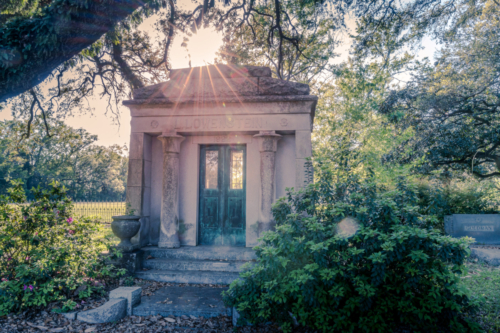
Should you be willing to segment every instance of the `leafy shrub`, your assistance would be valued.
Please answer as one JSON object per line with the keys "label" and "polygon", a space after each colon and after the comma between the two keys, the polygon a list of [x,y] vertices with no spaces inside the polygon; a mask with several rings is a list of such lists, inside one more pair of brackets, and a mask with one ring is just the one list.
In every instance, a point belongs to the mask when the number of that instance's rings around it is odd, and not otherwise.
{"label": "leafy shrub", "polygon": [[124,271],[115,269],[112,265],[106,265],[100,255],[104,248],[104,243],[93,238],[99,228],[98,223],[85,218],[77,219],[72,216],[72,203],[66,195],[65,188],[54,182],[50,190],[32,189],[35,201],[25,205],[26,197],[20,181],[14,181],[8,197],[0,196],[0,316],[13,311],[19,311],[30,307],[45,306],[53,302],[63,302],[63,311],[67,311],[77,306],[74,297],[81,299],[104,291],[104,285],[108,280],[124,273]]}
{"label": "leafy shrub", "polygon": [[128,276],[123,279],[123,285],[127,286],[129,287],[134,285],[135,283],[134,277],[132,276]]}
{"label": "leafy shrub", "polygon": [[419,206],[422,213],[434,217],[435,222],[434,227],[444,231],[444,216],[454,214],[495,214],[499,213],[500,202],[498,198],[498,189],[491,183],[464,180],[460,181],[452,180],[445,184],[435,181],[422,181],[417,185],[418,189]]}
{"label": "leafy shrub", "polygon": [[[361,182],[353,177],[335,185],[323,180],[278,200],[272,209],[277,224],[275,232],[265,233],[256,249],[258,262],[240,275],[243,279],[233,282],[224,296],[225,305],[235,306],[245,319],[253,323],[276,322],[286,331],[290,331],[295,321],[302,325],[325,332],[388,332],[400,326],[423,331],[432,331],[439,327],[448,327],[455,331],[465,331],[477,327],[459,316],[473,309],[468,297],[457,285],[464,261],[469,252],[467,239],[453,239],[427,226],[433,222],[428,217],[419,213],[418,198],[415,187],[400,179],[395,190],[389,191],[370,181]],[[352,217],[359,222],[359,231],[348,237],[340,235],[339,229],[346,221],[345,217]]]}

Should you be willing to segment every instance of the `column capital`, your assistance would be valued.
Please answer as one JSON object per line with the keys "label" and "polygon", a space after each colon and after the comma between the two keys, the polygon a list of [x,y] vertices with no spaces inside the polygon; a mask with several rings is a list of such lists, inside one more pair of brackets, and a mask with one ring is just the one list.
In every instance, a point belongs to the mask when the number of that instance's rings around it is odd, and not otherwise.
{"label": "column capital", "polygon": [[184,137],[179,135],[175,132],[165,132],[161,134],[163,135],[158,136],[158,139],[162,142],[163,150],[164,152],[171,153],[180,153],[180,146],[181,142],[186,138]]}
{"label": "column capital", "polygon": [[277,150],[277,141],[282,138],[282,136],[278,134],[275,133],[275,131],[260,131],[259,134],[252,136],[257,139],[258,139],[259,145],[259,151],[262,152],[276,152]]}

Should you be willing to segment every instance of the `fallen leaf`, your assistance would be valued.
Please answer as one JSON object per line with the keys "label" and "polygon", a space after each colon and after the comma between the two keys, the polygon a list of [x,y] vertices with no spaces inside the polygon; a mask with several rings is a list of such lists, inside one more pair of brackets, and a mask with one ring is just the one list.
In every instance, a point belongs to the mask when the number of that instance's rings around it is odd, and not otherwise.
{"label": "fallen leaf", "polygon": [[51,330],[50,328],[50,332],[56,332],[54,333],[60,332],[64,332],[65,329],[63,328],[52,328]]}
{"label": "fallen leaf", "polygon": [[189,316],[189,317],[194,320],[197,320],[198,318],[192,315]]}
{"label": "fallen leaf", "polygon": [[166,317],[168,318],[165,318],[165,320],[171,323],[175,323],[176,321],[174,319],[170,318]]}
{"label": "fallen leaf", "polygon": [[49,329],[49,328],[42,326],[38,326],[33,324],[29,322],[27,322],[28,325],[32,327],[37,328],[41,330],[45,330],[44,331]]}
{"label": "fallen leaf", "polygon": [[96,328],[94,327],[90,327],[88,328],[83,332],[87,333],[94,332],[96,331]]}
{"label": "fallen leaf", "polygon": [[468,276],[462,277],[461,276],[462,280],[464,278],[471,278],[471,276],[469,275]]}
{"label": "fallen leaf", "polygon": [[149,259],[154,259],[154,257],[150,255],[146,258]]}
{"label": "fallen leaf", "polygon": [[141,327],[147,325],[145,324],[135,324],[135,326]]}

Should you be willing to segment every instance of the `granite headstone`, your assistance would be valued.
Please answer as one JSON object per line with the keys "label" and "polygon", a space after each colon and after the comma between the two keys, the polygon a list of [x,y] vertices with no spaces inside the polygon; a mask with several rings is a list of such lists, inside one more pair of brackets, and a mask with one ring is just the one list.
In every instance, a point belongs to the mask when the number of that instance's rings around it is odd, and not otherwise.
{"label": "granite headstone", "polygon": [[467,236],[475,239],[477,245],[500,245],[500,214],[454,214],[449,216],[445,216],[445,233],[453,237],[459,238]]}

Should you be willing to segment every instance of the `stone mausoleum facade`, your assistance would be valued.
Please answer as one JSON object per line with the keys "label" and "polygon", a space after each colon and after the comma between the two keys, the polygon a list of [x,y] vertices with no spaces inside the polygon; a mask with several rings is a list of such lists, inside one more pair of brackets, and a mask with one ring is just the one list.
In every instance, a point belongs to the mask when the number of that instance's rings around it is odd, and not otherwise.
{"label": "stone mausoleum facade", "polygon": [[141,231],[131,240],[142,247],[150,245],[166,248],[203,245],[252,247],[256,245],[259,234],[273,227],[271,205],[278,198],[284,195],[287,187],[299,188],[305,185],[310,177],[306,160],[312,154],[311,137],[317,97],[309,94],[309,86],[271,78],[271,70],[267,67],[216,65],[201,67],[171,70],[171,79],[167,82],[135,90],[132,100],[123,102],[132,112],[127,194],[127,201],[141,219]]}

